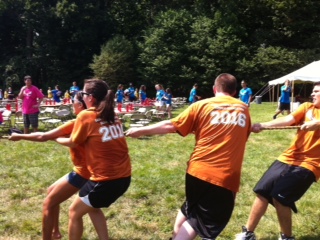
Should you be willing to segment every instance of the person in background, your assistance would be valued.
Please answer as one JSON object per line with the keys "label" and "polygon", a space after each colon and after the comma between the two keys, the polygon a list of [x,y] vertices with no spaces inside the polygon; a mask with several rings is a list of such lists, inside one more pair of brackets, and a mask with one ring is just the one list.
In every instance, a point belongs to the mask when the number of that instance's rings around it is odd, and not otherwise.
{"label": "person in background", "polygon": [[197,95],[198,84],[196,84],[198,83],[194,84],[192,90],[191,88],[189,99],[189,103],[191,104],[195,102],[196,102],[196,101],[201,99],[201,97]]}
{"label": "person in background", "polygon": [[60,89],[59,85],[56,85],[54,90],[51,91],[53,95],[53,98],[55,102],[60,103],[61,101],[60,97],[62,96],[62,93]]}
{"label": "person in background", "polygon": [[50,99],[54,98],[53,97],[51,87],[48,87],[47,93],[47,97]]}
{"label": "person in background", "polygon": [[273,119],[276,119],[277,115],[286,110],[288,115],[289,113],[290,115],[290,102],[291,90],[290,81],[288,80],[286,80],[284,84],[281,88],[281,94],[279,102],[279,107],[274,116],[273,115]]}
{"label": "person in background", "polygon": [[257,183],[253,190],[256,195],[246,225],[242,227],[242,233],[236,234],[236,240],[256,240],[254,232],[260,220],[266,212],[269,204],[273,205],[277,213],[278,220],[280,227],[280,236],[279,240],[295,240],[292,231],[292,212],[297,213],[297,208],[295,204],[305,193],[313,183],[317,181],[320,177],[320,158],[319,154],[320,144],[319,138],[320,134],[320,82],[316,82],[311,95],[313,102],[311,103],[307,102],[300,105],[296,111],[282,118],[267,122],[254,124],[252,128],[253,132],[257,133],[261,131],[266,127],[276,127],[297,125],[301,125],[288,149],[283,152],[272,164]]}
{"label": "person in background", "polygon": [[116,96],[117,100],[116,100],[118,104],[122,104],[123,102],[124,95],[123,86],[122,84],[119,84],[117,89]]}
{"label": "person in background", "polygon": [[[83,91],[81,92],[84,102],[89,109],[78,114],[71,136],[68,138],[58,138],[56,141],[61,144],[72,148],[80,145],[84,145],[86,164],[91,176],[89,180],[81,189],[78,196],[74,200],[69,209],[69,240],[80,240],[83,232],[83,216],[88,213],[95,214],[103,214],[100,208],[107,208],[127,191],[131,181],[131,163],[128,148],[122,127],[122,124],[116,115],[114,109],[114,101],[115,95],[109,88],[106,82],[98,79],[89,79],[85,81]],[[100,221],[99,232],[99,239],[109,239],[106,220],[105,218]]]}
{"label": "person in background", "polygon": [[243,102],[245,103],[250,107],[251,98],[252,94],[252,89],[247,86],[247,82],[243,80],[242,82],[241,80],[241,84],[242,88],[239,92],[239,99]]}
{"label": "person in background", "polygon": [[168,118],[171,119],[172,115],[171,111],[172,109],[172,93],[170,88],[167,88],[164,97],[166,105],[166,111],[168,115]]}
{"label": "person in background", "polygon": [[145,85],[141,85],[140,87],[139,94],[139,98],[142,105],[146,100],[147,97],[146,92],[146,87]]}
{"label": "person in background", "polygon": [[69,92],[72,100],[73,102],[74,97],[79,90],[80,90],[78,86],[77,87],[77,82],[74,81],[72,86],[70,87]]}
{"label": "person in background", "polygon": [[194,134],[196,140],[194,149],[187,164],[186,183],[186,199],[178,213],[174,227],[172,240],[193,240],[197,235],[204,239],[215,239],[226,226],[231,216],[234,206],[236,193],[239,189],[242,162],[244,156],[245,146],[251,130],[251,123],[248,106],[234,97],[236,93],[237,81],[235,77],[226,73],[220,75],[215,79],[213,90],[215,97],[209,98],[192,104],[175,118],[167,120],[151,125],[138,128],[131,128],[126,132],[126,136],[133,137],[139,137],[145,135],[176,133],[182,136],[186,136],[189,134]]}
{"label": "person in background", "polygon": [[8,90],[5,90],[4,93],[4,99],[8,99]]}
{"label": "person in background", "polygon": [[165,101],[164,97],[165,93],[163,86],[161,84],[157,84],[155,85],[156,93],[156,109],[158,110],[162,110],[165,105]]}
{"label": "person in background", "polygon": [[66,90],[64,94],[64,100],[65,98],[68,102],[71,97],[68,90]]}
{"label": "person in background", "polygon": [[130,103],[131,102],[136,100],[135,92],[135,88],[134,88],[132,83],[130,83],[129,86],[128,90],[130,91],[128,92],[129,98]]}
{"label": "person in background", "polygon": [[0,90],[0,100],[4,99],[3,98],[3,93],[1,88]]}
{"label": "person in background", "polygon": [[24,134],[29,133],[29,128],[31,124],[32,127],[34,132],[38,132],[38,116],[40,111],[39,109],[44,96],[36,86],[32,85],[32,81],[31,76],[25,76],[24,78],[25,86],[21,88],[21,89],[18,95],[18,98],[22,99],[22,109],[24,125]]}
{"label": "person in background", "polygon": [[15,98],[14,92],[13,91],[11,87],[9,87],[8,90],[7,95],[8,93],[8,100],[14,100]]}

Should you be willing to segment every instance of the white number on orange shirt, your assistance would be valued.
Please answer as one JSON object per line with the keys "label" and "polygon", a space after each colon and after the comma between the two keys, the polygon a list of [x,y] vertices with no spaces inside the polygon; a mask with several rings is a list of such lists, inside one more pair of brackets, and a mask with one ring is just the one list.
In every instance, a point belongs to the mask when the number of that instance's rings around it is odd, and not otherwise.
{"label": "white number on orange shirt", "polygon": [[211,118],[212,116],[211,124],[215,125],[216,124],[229,124],[238,125],[241,127],[245,127],[246,123],[246,116],[244,113],[238,112],[235,111],[231,113],[226,111],[220,111],[222,112],[217,111],[213,111],[212,113],[211,111]]}
{"label": "white number on orange shirt", "polygon": [[123,125],[115,124],[117,125],[104,126],[99,129],[99,133],[102,134],[102,142],[105,142],[122,137],[124,137],[122,126]]}

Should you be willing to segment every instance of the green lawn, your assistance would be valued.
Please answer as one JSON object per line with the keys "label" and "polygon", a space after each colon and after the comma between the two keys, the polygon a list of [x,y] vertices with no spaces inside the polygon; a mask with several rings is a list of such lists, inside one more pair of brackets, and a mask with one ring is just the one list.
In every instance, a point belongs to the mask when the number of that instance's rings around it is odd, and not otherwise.
{"label": "green lawn", "polygon": [[[108,209],[104,210],[108,222],[111,239],[169,239],[177,211],[184,199],[184,178],[187,160],[193,149],[194,142],[193,135],[183,138],[176,134],[171,134],[164,136],[156,136],[139,139],[127,138],[133,167],[132,183],[126,194]],[[60,146],[53,142],[42,143],[20,142],[12,142],[2,139],[0,143],[1,152],[0,159],[0,175],[2,179],[0,186],[0,239],[41,239],[41,217],[42,201],[45,196],[47,187],[58,178],[70,171],[72,167],[69,157],[68,149]],[[288,147],[296,130],[273,130],[251,135],[247,145],[242,175],[241,190],[237,197],[235,209],[232,218],[224,231],[218,239],[232,240],[235,234],[239,232],[241,226],[246,222],[254,196],[252,189],[263,173],[282,151]],[[320,239],[320,230],[317,226],[320,218],[320,193],[315,183],[304,197],[297,204],[300,213],[293,216],[294,232],[297,239],[310,240]],[[275,211],[271,206],[257,228],[256,233],[259,238],[265,240],[277,239],[279,230]],[[252,104],[250,110],[252,117],[252,122],[258,122],[271,120],[277,105],[268,103]],[[72,199],[61,205],[61,230],[65,237],[62,239],[67,239],[68,208]],[[97,239],[95,232],[89,218],[85,217],[85,230],[83,239]]]}

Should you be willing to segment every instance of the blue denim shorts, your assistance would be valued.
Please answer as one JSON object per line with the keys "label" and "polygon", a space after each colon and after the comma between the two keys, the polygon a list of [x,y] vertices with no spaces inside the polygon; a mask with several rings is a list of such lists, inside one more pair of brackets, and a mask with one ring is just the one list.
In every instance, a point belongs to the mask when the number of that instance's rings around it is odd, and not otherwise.
{"label": "blue denim shorts", "polygon": [[67,179],[68,183],[69,183],[73,186],[80,189],[86,183],[89,180],[84,178],[77,173],[73,171],[71,172],[67,175]]}

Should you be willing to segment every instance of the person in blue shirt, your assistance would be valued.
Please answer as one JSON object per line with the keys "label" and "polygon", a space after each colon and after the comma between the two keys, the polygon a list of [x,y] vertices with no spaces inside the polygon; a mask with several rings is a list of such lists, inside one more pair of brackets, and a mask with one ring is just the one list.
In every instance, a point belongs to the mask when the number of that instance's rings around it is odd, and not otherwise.
{"label": "person in blue shirt", "polygon": [[284,84],[281,88],[281,94],[279,102],[279,107],[276,113],[273,117],[273,119],[276,119],[277,115],[283,111],[286,110],[288,115],[289,113],[290,115],[290,102],[291,90],[290,81],[288,80],[286,80]]}
{"label": "person in blue shirt", "polygon": [[145,85],[141,85],[140,87],[139,94],[139,98],[142,105],[146,100],[147,97],[146,92],[146,87]]}
{"label": "person in blue shirt", "polygon": [[172,111],[171,113],[172,107],[172,93],[170,88],[167,88],[164,96],[165,101],[166,105],[166,110],[168,115],[168,119],[171,119],[172,117]]}
{"label": "person in blue shirt", "polygon": [[119,84],[117,90],[116,94],[115,94],[117,98],[117,103],[121,103],[122,105],[124,96],[123,85],[121,84]]}
{"label": "person in blue shirt", "polygon": [[165,92],[163,86],[160,84],[156,84],[155,86],[156,92],[157,90],[156,95],[156,109],[158,110],[162,110],[163,107],[165,103],[165,99],[164,98]]}
{"label": "person in blue shirt", "polygon": [[60,90],[59,85],[56,85],[54,90],[51,91],[53,95],[53,98],[55,102],[60,103],[61,101],[60,97],[62,96],[62,92]]}
{"label": "person in blue shirt", "polygon": [[189,99],[189,103],[191,104],[195,102],[200,99],[201,99],[201,97],[197,95],[197,91],[198,85],[197,82],[195,85],[194,83],[192,90],[191,88]]}
{"label": "person in blue shirt", "polygon": [[248,88],[247,85],[246,81],[243,80],[241,83],[242,88],[239,93],[239,99],[243,102],[247,104],[249,106],[250,106],[251,96],[252,96],[252,92],[251,88]]}
{"label": "person in blue shirt", "polygon": [[131,102],[136,100],[135,92],[135,88],[134,88],[132,83],[130,83],[129,86],[128,91],[129,89],[129,94],[128,92],[129,96],[129,101]]}
{"label": "person in blue shirt", "polygon": [[73,101],[74,97],[78,91],[80,91],[79,87],[78,87],[76,82],[74,80],[73,84],[74,85],[70,87],[69,92],[73,103]]}

